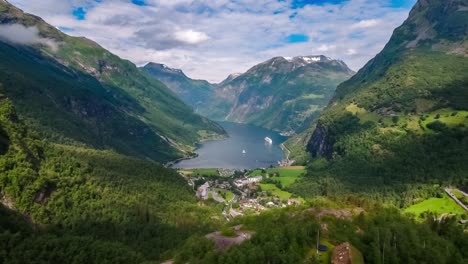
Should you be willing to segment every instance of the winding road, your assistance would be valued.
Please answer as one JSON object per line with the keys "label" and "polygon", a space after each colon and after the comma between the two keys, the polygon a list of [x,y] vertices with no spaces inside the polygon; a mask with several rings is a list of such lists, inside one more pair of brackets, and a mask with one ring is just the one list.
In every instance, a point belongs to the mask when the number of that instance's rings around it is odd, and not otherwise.
{"label": "winding road", "polygon": [[[445,192],[456,202],[463,208],[467,211],[468,211],[468,207],[464,204],[452,193],[450,188],[445,188]],[[458,191],[462,193],[466,196],[467,196],[467,194],[457,189]]]}

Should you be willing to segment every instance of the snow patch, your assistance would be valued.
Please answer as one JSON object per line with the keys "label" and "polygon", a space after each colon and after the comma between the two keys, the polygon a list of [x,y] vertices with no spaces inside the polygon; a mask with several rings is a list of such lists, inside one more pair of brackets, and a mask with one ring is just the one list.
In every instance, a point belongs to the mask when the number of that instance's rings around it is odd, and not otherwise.
{"label": "snow patch", "polygon": [[317,62],[321,61],[321,57],[301,57],[306,63],[310,63]]}

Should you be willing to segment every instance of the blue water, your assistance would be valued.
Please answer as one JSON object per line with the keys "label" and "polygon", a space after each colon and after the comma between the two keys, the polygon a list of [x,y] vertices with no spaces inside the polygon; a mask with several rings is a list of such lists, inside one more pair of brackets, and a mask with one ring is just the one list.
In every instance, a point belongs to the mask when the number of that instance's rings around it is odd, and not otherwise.
{"label": "blue water", "polygon": [[[228,139],[216,141],[210,141],[202,143],[196,151],[198,157],[177,163],[172,167],[179,168],[215,168],[238,169],[248,169],[269,167],[271,165],[277,165],[278,161],[284,158],[284,154],[279,145],[284,142],[287,138],[282,136],[278,133],[267,129],[255,126],[249,125],[226,122],[220,122],[229,135]],[[273,140],[273,144],[266,144],[264,137],[269,137]],[[245,150],[245,155],[241,152]]]}

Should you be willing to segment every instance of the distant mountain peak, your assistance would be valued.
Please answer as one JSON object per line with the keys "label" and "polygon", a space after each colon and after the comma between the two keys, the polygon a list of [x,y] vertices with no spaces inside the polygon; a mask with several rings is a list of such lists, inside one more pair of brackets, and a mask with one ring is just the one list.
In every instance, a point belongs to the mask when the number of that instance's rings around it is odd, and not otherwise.
{"label": "distant mountain peak", "polygon": [[271,59],[260,64],[259,65],[269,64],[273,65],[279,62],[282,62],[289,63],[296,66],[296,67],[300,67],[319,63],[329,63],[342,66],[347,68],[348,67],[343,61],[322,55],[309,55],[307,56],[284,57],[278,56],[280,57],[275,57]]}
{"label": "distant mountain peak", "polygon": [[171,68],[165,64],[158,63],[152,62],[150,62],[143,67],[145,68],[149,68],[156,69],[169,73],[178,74],[186,76],[184,72],[180,69]]}
{"label": "distant mountain peak", "polygon": [[[251,68],[246,72],[249,73],[256,72],[261,75],[263,74],[280,73],[286,73],[294,70],[298,70],[308,68],[312,68],[316,71],[320,71],[325,70],[330,68],[334,68],[334,70],[337,70],[354,74],[354,73],[343,61],[335,59],[322,55],[311,55],[307,56],[285,57],[278,56],[261,63]],[[270,70],[265,70],[267,68]]]}
{"label": "distant mountain peak", "polygon": [[233,78],[233,79],[238,77],[243,74],[241,73],[233,73],[229,75],[228,78]]}
{"label": "distant mountain peak", "polygon": [[323,55],[311,55],[309,56],[305,56],[287,57],[282,57],[285,59],[290,62],[299,61],[297,60],[302,61],[308,63],[308,64],[312,63],[321,62],[331,61],[335,60],[331,58]]}

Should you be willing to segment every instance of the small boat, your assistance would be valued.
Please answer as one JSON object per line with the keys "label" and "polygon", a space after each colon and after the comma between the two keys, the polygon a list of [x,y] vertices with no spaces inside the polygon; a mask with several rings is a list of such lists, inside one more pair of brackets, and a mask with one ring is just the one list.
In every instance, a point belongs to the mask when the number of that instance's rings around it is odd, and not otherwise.
{"label": "small boat", "polygon": [[266,143],[271,144],[273,143],[272,139],[268,137],[265,137],[264,139]]}
{"label": "small boat", "polygon": [[242,150],[242,154],[246,154],[246,151],[244,150]]}

